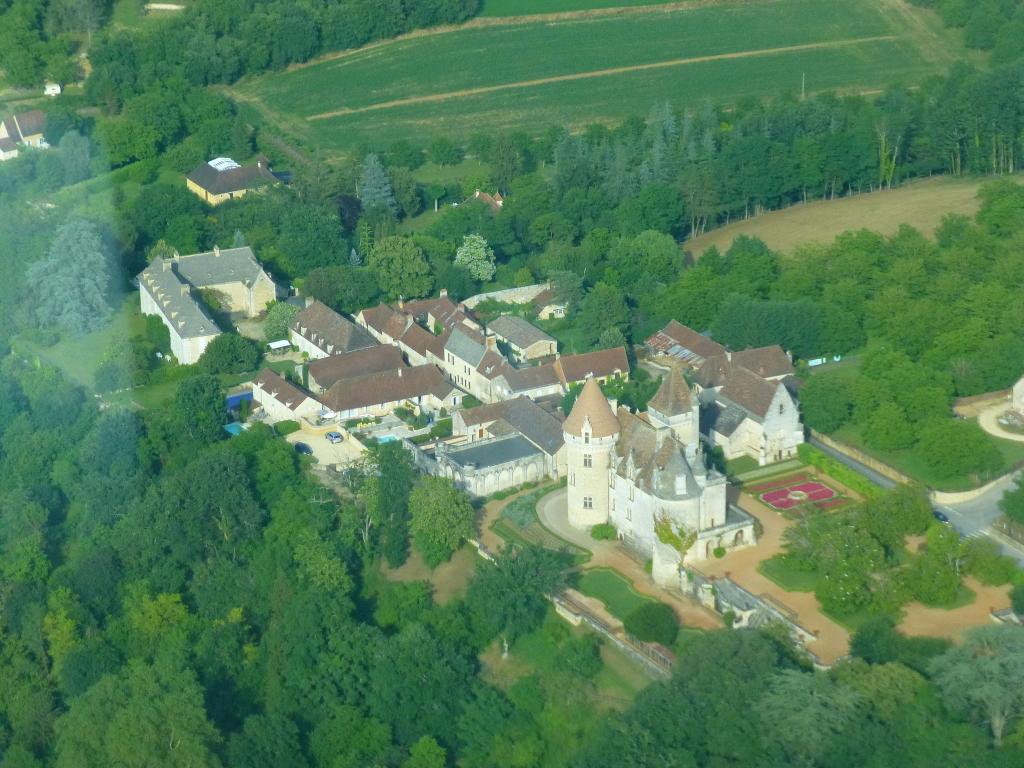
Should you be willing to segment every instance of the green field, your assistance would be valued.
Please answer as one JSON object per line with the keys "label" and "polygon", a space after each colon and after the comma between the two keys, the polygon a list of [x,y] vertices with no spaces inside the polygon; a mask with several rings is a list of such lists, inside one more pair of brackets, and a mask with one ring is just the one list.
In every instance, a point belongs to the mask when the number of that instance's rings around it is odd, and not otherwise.
{"label": "green field", "polygon": [[649,6],[671,3],[675,0],[484,0],[480,17],[506,17],[583,11],[626,7]]}
{"label": "green field", "polygon": [[709,99],[724,103],[800,90],[805,74],[807,90],[876,90],[894,82],[912,83],[941,70],[959,50],[931,24],[931,18],[904,11],[902,0],[757,0],[697,5],[686,9],[634,11],[608,16],[468,25],[465,29],[414,36],[326,58],[318,62],[241,82],[229,92],[260,111],[265,119],[301,143],[338,155],[360,147],[383,147],[400,138],[423,144],[437,132],[463,139],[476,132],[510,129],[539,133],[551,125],[581,126],[645,113],[657,102],[698,105]]}

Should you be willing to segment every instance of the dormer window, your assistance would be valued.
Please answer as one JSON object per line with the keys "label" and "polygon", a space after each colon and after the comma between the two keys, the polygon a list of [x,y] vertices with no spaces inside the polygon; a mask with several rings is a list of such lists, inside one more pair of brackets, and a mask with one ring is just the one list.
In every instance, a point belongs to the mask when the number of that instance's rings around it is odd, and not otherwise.
{"label": "dormer window", "polygon": [[590,432],[585,430],[583,433],[583,437],[585,445],[590,443],[590,436],[591,438]]}

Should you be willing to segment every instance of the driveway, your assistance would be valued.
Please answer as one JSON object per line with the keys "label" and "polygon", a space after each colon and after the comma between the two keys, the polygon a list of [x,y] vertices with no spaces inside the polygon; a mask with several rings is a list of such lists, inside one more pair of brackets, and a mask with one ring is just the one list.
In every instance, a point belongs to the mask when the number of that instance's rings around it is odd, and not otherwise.
{"label": "driveway", "polygon": [[782,551],[782,537],[785,530],[794,523],[747,494],[741,494],[737,502],[741,508],[759,519],[764,531],[755,546],[728,551],[723,558],[696,563],[695,568],[708,576],[727,576],[753,594],[768,597],[774,604],[780,604],[795,613],[795,622],[816,635],[816,639],[806,647],[828,665],[849,653],[849,631],[820,612],[820,606],[813,592],[789,592],[757,571],[758,564]]}
{"label": "driveway", "polygon": [[330,426],[315,428],[303,423],[300,430],[287,435],[285,439],[293,445],[298,442],[303,442],[312,448],[314,457],[319,465],[324,467],[333,465],[342,466],[358,459],[361,455],[361,449],[350,439],[346,438],[341,444],[331,444],[326,437],[327,432],[338,430],[336,426]]}

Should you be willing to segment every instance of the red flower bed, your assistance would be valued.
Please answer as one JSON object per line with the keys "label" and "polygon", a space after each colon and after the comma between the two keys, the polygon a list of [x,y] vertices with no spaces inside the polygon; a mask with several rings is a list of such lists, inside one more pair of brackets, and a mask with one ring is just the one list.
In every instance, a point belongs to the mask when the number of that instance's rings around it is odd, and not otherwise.
{"label": "red flower bed", "polygon": [[752,493],[758,493],[778,488],[791,486],[791,485],[809,480],[810,476],[804,472],[800,474],[792,475],[782,478],[752,486],[745,487],[745,490]]}
{"label": "red flower bed", "polygon": [[[785,487],[766,490],[760,497],[763,502],[778,510],[783,511],[808,503],[812,504],[820,509],[825,508],[823,504],[834,506],[834,502],[845,503],[844,499],[837,499],[837,492],[820,481],[791,483]],[[804,480],[806,477],[798,479]]]}

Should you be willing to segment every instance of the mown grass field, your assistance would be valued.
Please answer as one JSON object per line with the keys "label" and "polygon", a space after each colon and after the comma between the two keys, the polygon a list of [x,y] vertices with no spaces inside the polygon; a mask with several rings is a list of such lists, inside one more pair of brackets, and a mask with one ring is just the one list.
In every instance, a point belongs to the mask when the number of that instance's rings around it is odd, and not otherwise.
{"label": "mown grass field", "polygon": [[676,0],[483,0],[480,17],[506,17],[595,10],[626,7],[648,6],[672,3]]}
{"label": "mown grass field", "polygon": [[942,177],[912,183],[896,189],[869,193],[833,200],[816,201],[765,214],[718,228],[685,243],[683,247],[697,257],[713,245],[723,252],[729,248],[735,238],[743,235],[761,238],[770,248],[790,254],[796,247],[810,243],[829,243],[842,232],[865,228],[887,235],[894,234],[901,225],[909,224],[930,238],[945,215],[952,213],[974,216],[980,206],[976,193],[985,180]]}
{"label": "mown grass field", "polygon": [[[422,143],[438,133],[461,139],[474,133],[517,128],[538,134],[551,125],[581,126],[594,122],[613,122],[634,114],[644,114],[658,101],[699,106],[709,99],[722,103],[799,91],[805,74],[808,90],[872,91],[894,82],[912,83],[941,70],[958,51],[930,19],[907,11],[901,0],[749,0],[725,0],[680,8],[625,9],[619,14],[503,22],[485,18],[458,30],[415,35],[239,83],[229,92],[302,144],[333,154],[344,154],[361,147],[381,148],[400,138]],[[526,5],[522,0],[506,0],[504,8]]]}

